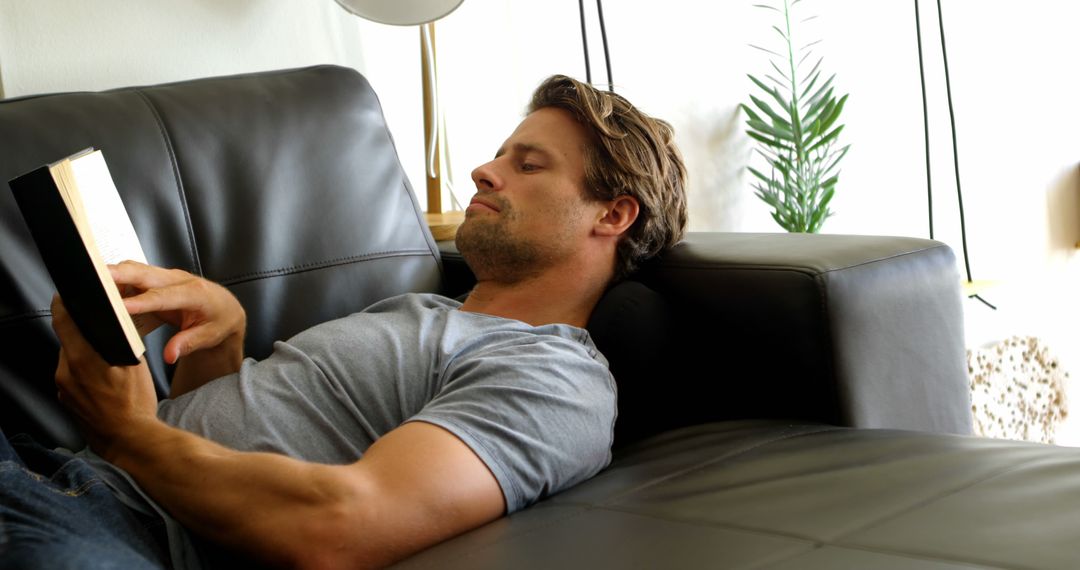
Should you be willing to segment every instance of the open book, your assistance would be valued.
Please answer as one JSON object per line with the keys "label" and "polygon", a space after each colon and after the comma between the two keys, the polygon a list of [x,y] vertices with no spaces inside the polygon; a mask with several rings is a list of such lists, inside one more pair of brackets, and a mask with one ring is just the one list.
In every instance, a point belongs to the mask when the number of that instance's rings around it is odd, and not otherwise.
{"label": "open book", "polygon": [[136,364],[146,349],[139,334],[146,334],[161,322],[148,317],[138,323],[127,313],[119,290],[106,267],[124,260],[147,261],[132,224],[115,186],[101,151],[88,149],[12,179],[9,184],[28,227],[65,306],[84,337],[105,360],[113,365]]}

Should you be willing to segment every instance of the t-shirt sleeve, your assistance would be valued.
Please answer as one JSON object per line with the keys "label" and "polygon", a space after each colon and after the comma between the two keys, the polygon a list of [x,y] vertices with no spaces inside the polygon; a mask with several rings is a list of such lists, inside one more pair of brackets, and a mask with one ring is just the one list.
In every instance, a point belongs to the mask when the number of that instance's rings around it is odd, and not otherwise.
{"label": "t-shirt sleeve", "polygon": [[515,512],[547,496],[572,486],[594,475],[609,463],[616,411],[616,397],[614,381],[602,357],[597,359],[595,347],[563,338],[540,335],[499,343],[447,367],[448,381],[444,389],[410,420],[431,423],[450,431],[472,449],[494,474],[506,499],[507,513]]}

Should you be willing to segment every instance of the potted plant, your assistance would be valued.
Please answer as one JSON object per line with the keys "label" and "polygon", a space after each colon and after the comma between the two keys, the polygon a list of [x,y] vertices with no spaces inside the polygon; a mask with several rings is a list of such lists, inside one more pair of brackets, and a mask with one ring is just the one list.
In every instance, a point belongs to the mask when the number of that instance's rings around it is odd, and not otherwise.
{"label": "potted plant", "polygon": [[757,142],[756,149],[771,167],[768,175],[752,167],[748,168],[756,180],[753,184],[755,194],[772,208],[772,218],[787,231],[816,233],[833,213],[829,207],[839,176],[839,163],[851,145],[840,146],[837,141],[844,126],[837,123],[848,96],[837,97],[834,92],[832,75],[822,82],[821,57],[805,72],[805,66],[811,59],[812,49],[820,40],[796,48],[792,27],[793,9],[801,0],[782,0],[782,7],[763,5],[757,7],[778,12],[783,18],[782,25],[772,26],[781,38],[782,53],[759,46],[751,46],[770,54],[770,65],[777,75],[767,74],[764,81],[753,75],[747,75],[758,89],[758,96],[750,95],[751,105],[740,105],[747,116],[747,134]]}

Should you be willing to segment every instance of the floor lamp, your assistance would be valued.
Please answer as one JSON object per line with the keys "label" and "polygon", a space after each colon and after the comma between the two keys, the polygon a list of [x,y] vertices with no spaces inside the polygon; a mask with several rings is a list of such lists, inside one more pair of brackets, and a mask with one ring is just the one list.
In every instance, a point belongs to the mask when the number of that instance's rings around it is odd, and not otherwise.
{"label": "floor lamp", "polygon": [[442,204],[442,168],[440,164],[441,148],[446,143],[440,139],[441,116],[439,112],[434,37],[434,22],[452,12],[462,4],[463,0],[335,0],[340,5],[353,14],[374,22],[402,26],[420,26],[422,82],[424,106],[425,154],[425,172],[428,224],[436,240],[453,239],[457,227],[463,219],[463,212],[444,212]]}

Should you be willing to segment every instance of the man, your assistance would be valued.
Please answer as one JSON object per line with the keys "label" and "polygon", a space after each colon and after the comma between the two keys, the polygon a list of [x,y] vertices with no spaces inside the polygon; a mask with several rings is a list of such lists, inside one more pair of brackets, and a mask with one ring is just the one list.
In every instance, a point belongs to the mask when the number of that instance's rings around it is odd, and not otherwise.
{"label": "man", "polygon": [[[62,346],[56,377],[59,400],[79,419],[91,451],[82,458],[94,467],[89,474],[65,474],[60,494],[40,499],[67,502],[38,510],[71,509],[83,523],[67,521],[62,540],[38,531],[24,512],[7,510],[7,551],[0,550],[0,566],[45,562],[61,547],[89,549],[87,539],[75,546],[79,532],[103,533],[105,543],[87,559],[108,555],[128,566],[166,564],[157,542],[165,535],[173,566],[193,564],[190,538],[275,565],[355,568],[384,565],[527,505],[592,476],[609,462],[616,393],[605,361],[582,328],[604,291],[646,258],[679,241],[686,225],[685,171],[667,124],[643,115],[621,97],[557,75],[538,87],[526,117],[490,161],[471,173],[477,189],[456,240],[478,283],[462,304],[435,295],[407,295],[380,302],[359,314],[320,325],[276,346],[274,354],[262,362],[243,360],[244,310],[224,288],[181,271],[127,263],[111,268],[117,283],[140,291],[124,301],[132,314],[152,313],[180,329],[164,347],[165,360],[177,364],[169,399],[158,405],[147,366],[110,367],[87,345],[57,298],[53,303],[54,326]],[[82,460],[67,462],[39,451],[18,455],[0,449],[0,465],[17,465],[20,488],[36,482],[35,468],[88,469]],[[97,498],[92,514],[73,506],[83,493],[101,495],[103,477],[113,491]]]}

